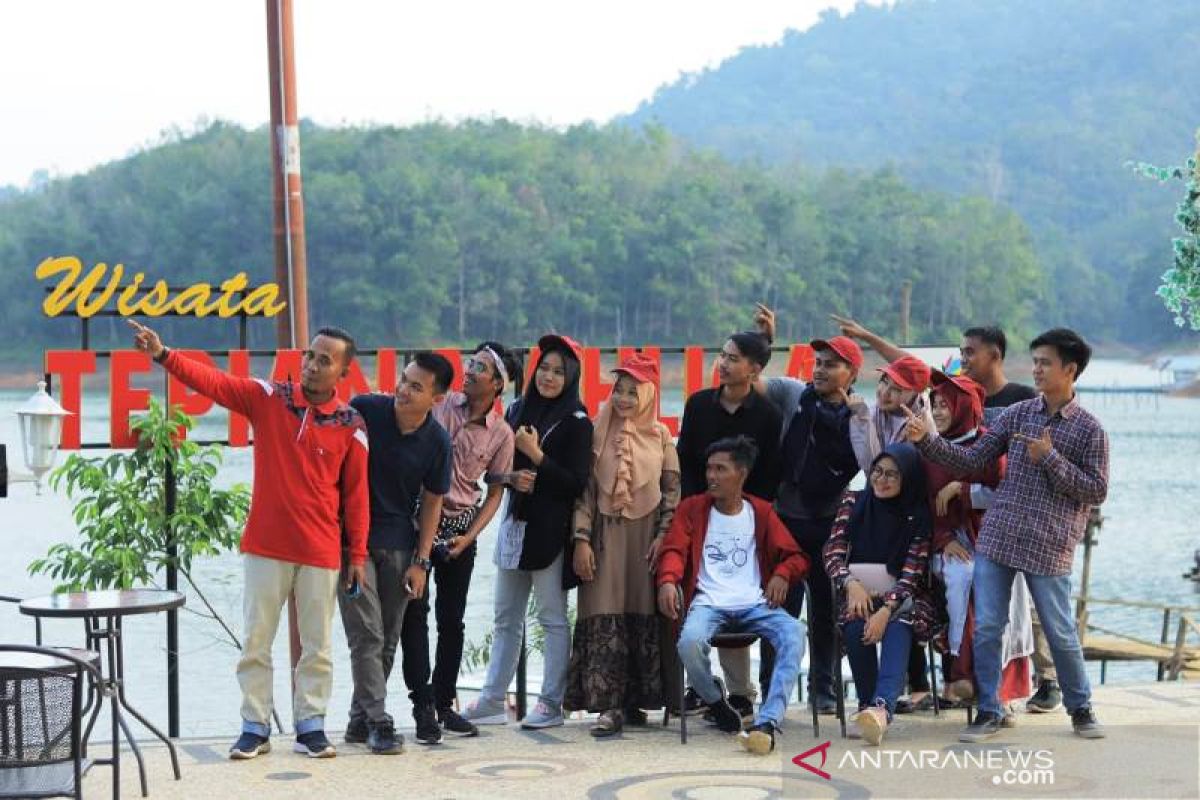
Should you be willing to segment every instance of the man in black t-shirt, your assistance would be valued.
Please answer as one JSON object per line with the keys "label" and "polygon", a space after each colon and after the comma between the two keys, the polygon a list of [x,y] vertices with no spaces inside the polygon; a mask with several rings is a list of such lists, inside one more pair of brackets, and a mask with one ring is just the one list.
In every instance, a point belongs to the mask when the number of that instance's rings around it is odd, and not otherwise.
{"label": "man in black t-shirt", "polygon": [[[408,600],[424,596],[432,546],[444,496],[451,487],[451,444],[448,433],[430,414],[434,402],[446,393],[453,377],[453,368],[442,355],[420,351],[404,369],[393,394],[372,393],[355,396],[350,402],[365,420],[369,444],[368,477],[370,492],[370,522],[365,582],[348,593],[339,593],[338,599],[350,653],[353,691],[345,741],[365,744],[376,754],[401,753],[404,738],[395,731],[393,719],[386,711],[387,680],[393,666]],[[432,719],[432,693],[427,685],[413,707],[425,704]],[[440,730],[434,721],[435,738],[440,742]],[[418,740],[425,742],[419,725]]]}
{"label": "man in black t-shirt", "polygon": [[984,420],[986,426],[999,414],[999,410],[1015,403],[1037,397],[1032,387],[1007,381],[1002,367],[1006,355],[1007,341],[1003,330],[995,326],[969,328],[963,332],[960,350],[963,374],[982,385],[986,393]]}
{"label": "man in black t-shirt", "polygon": [[[757,331],[734,333],[724,344],[718,360],[719,387],[701,390],[691,395],[685,405],[677,447],[680,464],[682,498],[707,492],[706,466],[708,446],[721,439],[745,435],[754,440],[760,452],[743,486],[746,493],[768,501],[775,500],[779,485],[779,444],[782,419],[780,412],[754,388],[770,357],[770,346],[765,336]],[[750,662],[744,651],[719,650],[718,654],[726,680],[730,703],[745,717],[753,715],[753,700],[757,693],[750,677]],[[693,688],[689,689],[684,713],[695,713],[705,705]]]}

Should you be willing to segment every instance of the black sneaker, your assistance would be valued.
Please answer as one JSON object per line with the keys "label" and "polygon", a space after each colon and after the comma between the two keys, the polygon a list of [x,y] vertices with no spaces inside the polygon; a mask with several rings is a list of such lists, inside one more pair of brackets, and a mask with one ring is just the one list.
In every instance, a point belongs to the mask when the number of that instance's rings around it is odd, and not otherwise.
{"label": "black sneaker", "polygon": [[1090,706],[1084,706],[1074,711],[1071,715],[1074,732],[1081,737],[1090,739],[1103,738],[1107,735],[1103,728],[1096,718]]}
{"label": "black sneaker", "polygon": [[639,708],[626,708],[623,713],[624,719],[624,724],[628,726],[644,726],[648,724],[648,714]]}
{"label": "black sneaker", "polygon": [[399,754],[403,752],[404,737],[394,731],[394,722],[388,718],[370,724],[367,743],[372,754],[383,755]]}
{"label": "black sneaker", "polygon": [[[752,719],[754,715],[753,702],[748,698],[742,695],[730,694],[727,698],[727,702],[741,715],[744,721]],[[715,723],[715,715],[710,707],[703,715],[704,722]]]}
{"label": "black sneaker", "polygon": [[766,755],[774,750],[776,727],[771,721],[765,721],[742,731],[739,735],[739,741],[746,750],[757,755]]}
{"label": "black sneaker", "polygon": [[237,741],[230,749],[230,759],[235,760],[251,760],[261,754],[269,753],[271,748],[269,738],[248,732],[243,732]]}
{"label": "black sneaker", "polygon": [[424,745],[436,745],[441,743],[443,736],[441,728],[438,723],[432,703],[421,703],[413,706],[413,716],[416,727],[415,737],[417,742]]}
{"label": "black sneaker", "polygon": [[437,716],[443,730],[448,733],[463,737],[473,737],[479,735],[479,730],[474,724],[464,718],[451,708],[444,708],[437,711]]}
{"label": "black sneaker", "polygon": [[742,716],[726,699],[722,699],[708,707],[713,715],[713,721],[719,730],[728,733],[739,733],[743,727]]}
{"label": "black sneaker", "polygon": [[331,758],[336,756],[336,749],[321,729],[302,734],[298,734],[293,748],[295,752],[304,754],[311,758]]}
{"label": "black sneaker", "polygon": [[972,743],[981,742],[991,738],[1001,731],[1003,724],[1003,716],[992,712],[980,712],[975,717],[973,722],[961,731],[958,738],[960,742]]}
{"label": "black sneaker", "polygon": [[708,703],[697,693],[693,687],[688,687],[684,696],[684,707],[682,710],[683,715],[692,716],[703,713],[708,707]]}
{"label": "black sneaker", "polygon": [[368,721],[364,718],[353,717],[348,723],[343,738],[346,743],[357,744],[367,744],[369,733]]}
{"label": "black sneaker", "polygon": [[1026,710],[1032,713],[1049,713],[1059,708],[1062,701],[1061,690],[1055,681],[1045,680],[1040,683],[1037,692],[1026,702]]}

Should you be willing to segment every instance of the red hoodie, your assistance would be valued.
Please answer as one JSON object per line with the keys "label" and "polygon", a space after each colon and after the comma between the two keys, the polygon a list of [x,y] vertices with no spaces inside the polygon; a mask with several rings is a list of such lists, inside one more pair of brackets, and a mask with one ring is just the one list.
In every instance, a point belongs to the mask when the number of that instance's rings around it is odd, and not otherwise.
{"label": "red hoodie", "polygon": [[[656,575],[658,585],[683,584],[684,609],[689,609],[696,590],[713,498],[706,493],[687,497],[678,505],[671,525],[660,548]],[[784,578],[791,587],[801,581],[809,569],[809,560],[800,550],[789,531],[768,502],[750,495],[742,495],[754,510],[756,549],[763,590],[774,575]]]}

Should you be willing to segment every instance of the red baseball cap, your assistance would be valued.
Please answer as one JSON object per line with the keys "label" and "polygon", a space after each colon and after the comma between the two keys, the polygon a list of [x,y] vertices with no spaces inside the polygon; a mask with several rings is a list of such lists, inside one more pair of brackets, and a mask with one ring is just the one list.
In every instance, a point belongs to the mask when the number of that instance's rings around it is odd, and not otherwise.
{"label": "red baseball cap", "polygon": [[810,347],[815,351],[824,350],[831,350],[839,357],[857,370],[861,369],[864,359],[860,346],[852,338],[845,336],[838,336],[827,339],[814,339],[809,342]]}
{"label": "red baseball cap", "polygon": [[897,359],[886,366],[878,369],[878,371],[888,376],[892,381],[903,389],[920,392],[927,388],[930,382],[931,368],[915,356],[906,355]]}
{"label": "red baseball cap", "polygon": [[952,391],[965,396],[973,402],[977,400],[979,408],[982,409],[986,398],[986,389],[980,384],[967,376],[949,376],[940,370],[934,369],[931,373],[932,384],[939,389]]}
{"label": "red baseball cap", "polygon": [[640,383],[647,383],[658,384],[660,375],[658,361],[640,353],[635,353],[624,359],[612,372],[627,374],[636,381]]}

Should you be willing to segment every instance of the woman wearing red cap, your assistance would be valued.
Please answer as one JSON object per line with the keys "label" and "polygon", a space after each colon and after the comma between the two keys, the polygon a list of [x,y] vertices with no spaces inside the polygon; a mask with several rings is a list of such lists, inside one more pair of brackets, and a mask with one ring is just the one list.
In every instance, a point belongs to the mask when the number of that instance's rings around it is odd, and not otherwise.
{"label": "woman wearing red cap", "polygon": [[917,357],[905,353],[877,371],[881,373],[877,388],[877,403],[872,409],[861,396],[851,395],[847,400],[853,413],[850,424],[850,436],[860,467],[867,473],[875,459],[889,444],[905,441],[907,418],[902,409],[906,407],[917,415],[925,418],[932,430],[933,424],[929,409],[928,390],[931,369]]}
{"label": "woman wearing red cap", "polygon": [[601,713],[591,732],[597,738],[619,733],[625,722],[644,724],[643,708],[661,708],[663,697],[659,628],[651,569],[661,538],[669,527],[680,496],[680,466],[669,430],[657,420],[658,363],[639,354],[623,360],[610,400],[602,406],[596,421],[592,445],[593,471],[584,494],[576,504],[574,519],[574,569],[582,581],[564,708]]}
{"label": "woman wearing red cap", "polygon": [[[1003,477],[1004,457],[984,471],[964,476],[928,460],[924,461],[928,482],[929,495],[934,511],[932,572],[944,582],[949,623],[944,664],[948,696],[959,701],[974,698],[972,644],[974,625],[974,615],[971,597],[974,551],[983,513],[972,508],[970,484],[981,484],[994,489]],[[982,426],[985,391],[981,385],[967,377],[951,377],[934,370],[931,411],[938,433],[952,443],[968,446],[986,431]],[[1014,581],[1010,604],[1009,625],[1004,637],[1003,658],[1004,667],[1000,687],[1001,702],[1005,704],[1031,693],[1029,656],[1033,649],[1029,594],[1023,581]],[[1006,712],[1005,723],[1011,725],[1016,719]]]}

